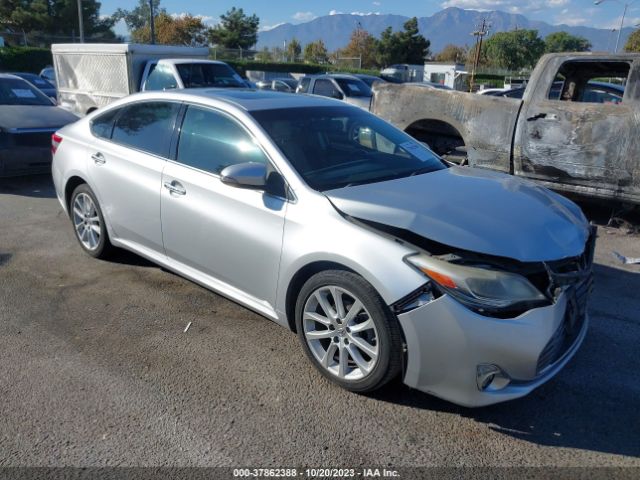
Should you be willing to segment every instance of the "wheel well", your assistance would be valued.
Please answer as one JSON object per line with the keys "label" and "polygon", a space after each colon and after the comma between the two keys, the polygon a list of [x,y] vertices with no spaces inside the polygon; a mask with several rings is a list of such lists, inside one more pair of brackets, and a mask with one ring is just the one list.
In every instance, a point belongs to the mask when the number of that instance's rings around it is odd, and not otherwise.
{"label": "wheel well", "polygon": [[71,196],[74,190],[80,185],[87,182],[79,176],[72,176],[67,182],[65,189],[65,204],[67,207],[69,211],[70,207]]}
{"label": "wheel well", "polygon": [[317,261],[304,266],[294,275],[287,289],[285,304],[287,321],[290,328],[293,332],[296,332],[295,317],[295,308],[298,294],[307,280],[317,273],[327,270],[342,270],[357,273],[351,269],[339,263],[326,261]]}
{"label": "wheel well", "polygon": [[445,155],[459,147],[465,147],[464,138],[458,130],[447,122],[431,119],[423,119],[413,123],[406,128],[405,132],[420,141],[427,143],[434,152],[440,155]]}

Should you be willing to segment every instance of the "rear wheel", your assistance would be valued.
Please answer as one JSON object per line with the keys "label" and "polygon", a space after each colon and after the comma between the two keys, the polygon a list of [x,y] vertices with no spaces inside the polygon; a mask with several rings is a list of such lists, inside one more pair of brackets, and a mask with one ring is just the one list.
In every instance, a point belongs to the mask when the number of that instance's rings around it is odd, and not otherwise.
{"label": "rear wheel", "polygon": [[72,193],[70,205],[70,216],[74,227],[74,231],[77,239],[84,251],[95,258],[104,258],[110,253],[113,248],[109,240],[107,230],[101,210],[93,192],[87,184],[81,184]]}
{"label": "rear wheel", "polygon": [[378,389],[400,373],[402,358],[402,339],[398,321],[372,286],[361,277],[351,272],[339,271],[325,271],[312,276],[302,288],[296,306],[296,320],[297,332],[306,354],[321,373],[335,383],[351,391],[366,392]]}

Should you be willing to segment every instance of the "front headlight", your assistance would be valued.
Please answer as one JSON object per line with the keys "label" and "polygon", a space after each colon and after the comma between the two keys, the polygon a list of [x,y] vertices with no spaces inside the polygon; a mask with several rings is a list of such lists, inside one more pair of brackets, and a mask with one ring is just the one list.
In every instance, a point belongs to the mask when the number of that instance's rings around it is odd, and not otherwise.
{"label": "front headlight", "polygon": [[474,267],[455,264],[422,254],[417,254],[406,257],[406,261],[423,273],[443,290],[465,304],[475,309],[482,310],[510,309],[525,305],[530,308],[548,303],[548,299],[524,277],[520,275],[488,268]]}

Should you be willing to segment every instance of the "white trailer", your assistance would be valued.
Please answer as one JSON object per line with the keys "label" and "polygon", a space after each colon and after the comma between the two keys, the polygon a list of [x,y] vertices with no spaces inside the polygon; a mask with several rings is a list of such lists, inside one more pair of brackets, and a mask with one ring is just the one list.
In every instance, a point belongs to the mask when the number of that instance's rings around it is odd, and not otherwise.
{"label": "white trailer", "polygon": [[467,79],[468,73],[464,70],[464,65],[455,63],[435,62],[426,62],[424,66],[424,81],[434,83],[440,84],[455,90],[464,91],[468,90]]}
{"label": "white trailer", "polygon": [[[213,86],[213,82],[191,81],[195,78],[202,79],[214,74],[220,79],[225,79],[219,86],[241,87],[246,85],[233,69],[223,62],[206,60],[209,54],[208,47],[188,47],[134,44],[55,44],[51,46],[57,82],[59,105],[79,115],[84,115],[117,99],[142,90]],[[215,67],[215,73],[210,72]],[[198,71],[194,72],[194,65]]]}

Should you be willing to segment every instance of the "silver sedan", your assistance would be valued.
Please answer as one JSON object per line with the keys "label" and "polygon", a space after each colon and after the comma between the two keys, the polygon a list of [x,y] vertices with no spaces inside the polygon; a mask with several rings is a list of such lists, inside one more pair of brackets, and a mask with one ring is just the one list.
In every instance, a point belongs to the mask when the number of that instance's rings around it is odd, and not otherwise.
{"label": "silver sedan", "polygon": [[309,359],[324,377],[353,392],[373,391],[401,374],[407,385],[462,405],[482,406],[523,396],[555,375],[575,353],[587,330],[586,306],[592,279],[592,258],[595,234],[576,205],[555,193],[506,175],[447,165],[422,144],[362,109],[321,97],[238,90],[197,90],[185,92],[159,92],[134,95],[114,103],[57,132],[52,139],[54,181],[59,201],[69,216],[81,248],[92,257],[105,258],[114,247],[126,248],[217,292],[296,332]]}

